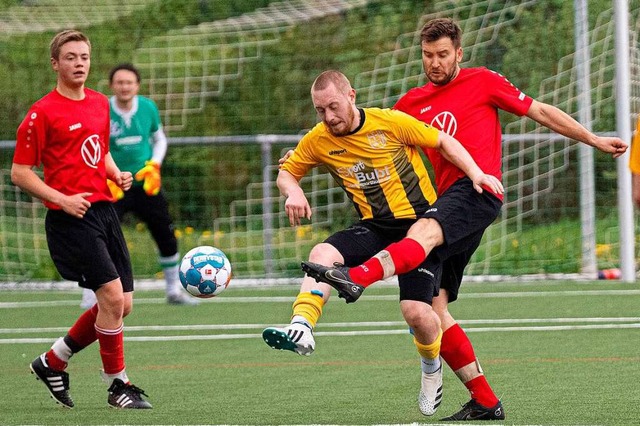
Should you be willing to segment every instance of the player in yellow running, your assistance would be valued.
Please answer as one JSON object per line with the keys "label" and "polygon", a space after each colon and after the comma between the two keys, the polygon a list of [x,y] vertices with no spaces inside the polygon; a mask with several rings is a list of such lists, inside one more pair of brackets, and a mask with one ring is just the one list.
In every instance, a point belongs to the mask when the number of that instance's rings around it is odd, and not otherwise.
{"label": "player in yellow running", "polygon": [[[311,219],[311,207],[299,184],[300,179],[313,167],[324,165],[353,202],[361,220],[347,229],[337,232],[311,250],[308,261],[332,266],[335,262],[347,265],[357,265],[389,244],[402,238],[418,217],[429,209],[437,197],[418,151],[419,147],[435,148],[467,174],[479,193],[484,188],[501,193],[504,189],[497,178],[483,173],[460,143],[452,137],[402,112],[375,108],[358,108],[355,102],[356,94],[348,79],[340,71],[328,70],[319,75],[312,85],[311,94],[314,107],[321,121],[301,139],[294,152],[282,165],[276,182],[285,199],[285,210],[292,226],[299,225],[302,218]],[[442,373],[439,352],[441,335],[440,320],[430,306],[438,287],[433,274],[425,268],[418,268],[412,272],[399,276],[400,308],[407,323],[413,331],[415,344],[422,359],[422,384],[420,394],[420,410],[427,415],[434,414],[442,397]],[[328,301],[331,287],[306,275],[294,304],[290,325],[283,328],[269,327],[263,331],[263,339],[271,348],[291,351],[308,356],[316,349],[312,331],[321,315],[324,304]]]}

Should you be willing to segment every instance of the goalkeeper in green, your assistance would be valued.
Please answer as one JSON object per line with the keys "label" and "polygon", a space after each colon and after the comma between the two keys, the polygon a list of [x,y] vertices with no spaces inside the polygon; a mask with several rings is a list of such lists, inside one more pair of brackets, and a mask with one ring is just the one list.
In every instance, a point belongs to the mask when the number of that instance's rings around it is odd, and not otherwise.
{"label": "goalkeeper in green", "polygon": [[[158,248],[159,260],[166,282],[166,301],[171,304],[197,305],[197,300],[186,295],[181,288],[178,278],[178,270],[180,257],[172,219],[169,213],[167,201],[161,189],[161,166],[167,150],[167,139],[163,131],[158,108],[151,99],[138,95],[140,84],[140,74],[137,68],[131,64],[126,63],[115,66],[110,72],[109,81],[113,95],[110,99],[110,151],[115,162],[122,171],[130,171],[134,176],[134,182],[131,190],[125,193],[118,186],[108,182],[115,201],[114,207],[121,221],[127,212],[132,212],[147,225]],[[91,291],[84,290],[81,306],[86,309],[95,303],[95,297]]]}

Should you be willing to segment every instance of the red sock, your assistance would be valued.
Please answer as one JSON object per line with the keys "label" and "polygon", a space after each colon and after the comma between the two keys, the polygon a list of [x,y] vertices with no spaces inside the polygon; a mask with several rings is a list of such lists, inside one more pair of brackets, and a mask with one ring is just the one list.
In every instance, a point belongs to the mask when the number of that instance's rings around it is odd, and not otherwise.
{"label": "red sock", "polygon": [[442,337],[440,354],[450,367],[464,384],[470,392],[472,398],[482,405],[489,408],[495,406],[499,400],[489,385],[483,373],[478,371],[476,364],[476,358],[473,347],[466,334],[457,323],[444,332]]}
{"label": "red sock", "polygon": [[394,269],[391,274],[386,276],[381,262],[377,255],[371,258],[361,265],[350,269],[349,274],[355,283],[359,284],[366,287],[379,280],[392,276],[408,272],[416,268],[425,258],[425,252],[421,245],[416,241],[410,238],[405,238],[398,242],[385,247],[393,264]]}
{"label": "red sock", "polygon": [[59,358],[51,348],[46,354],[46,359],[48,366],[52,369],[56,371],[63,371],[65,370],[67,366],[67,362],[64,361]]}
{"label": "red sock", "polygon": [[[86,311],[79,317],[71,328],[68,333],[69,337],[81,348],[84,348],[95,342],[97,338],[95,326],[95,323],[98,311],[98,305],[96,304]],[[77,352],[78,350],[73,351]]]}
{"label": "red sock", "polygon": [[108,330],[100,328],[96,326],[95,328],[100,347],[100,353],[103,365],[104,371],[107,374],[116,374],[121,372],[125,369],[124,356],[124,349],[123,328],[121,325],[118,329],[112,330]]}

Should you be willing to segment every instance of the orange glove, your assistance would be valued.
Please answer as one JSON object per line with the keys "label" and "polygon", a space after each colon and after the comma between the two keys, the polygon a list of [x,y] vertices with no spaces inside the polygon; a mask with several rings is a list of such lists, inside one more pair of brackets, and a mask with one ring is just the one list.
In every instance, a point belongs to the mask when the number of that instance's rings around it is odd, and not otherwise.
{"label": "orange glove", "polygon": [[144,180],[143,187],[144,190],[147,195],[154,196],[158,194],[161,188],[161,184],[160,165],[151,160],[145,162],[145,166],[141,169],[135,174],[135,178],[138,182]]}
{"label": "orange glove", "polygon": [[109,179],[107,179],[107,184],[114,200],[117,201],[123,198],[124,196],[124,191],[113,181]]}

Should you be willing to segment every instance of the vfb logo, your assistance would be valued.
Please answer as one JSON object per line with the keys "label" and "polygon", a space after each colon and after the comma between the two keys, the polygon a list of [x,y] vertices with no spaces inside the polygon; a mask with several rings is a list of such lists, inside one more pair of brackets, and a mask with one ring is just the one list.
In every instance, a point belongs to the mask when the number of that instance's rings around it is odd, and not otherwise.
{"label": "vfb logo", "polygon": [[99,135],[95,134],[88,137],[83,143],[81,149],[81,154],[84,161],[89,167],[96,169],[101,158],[101,148]]}

